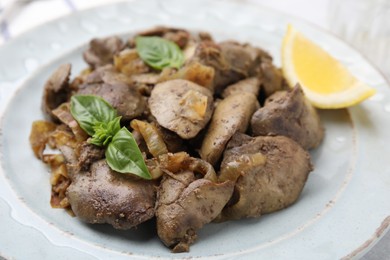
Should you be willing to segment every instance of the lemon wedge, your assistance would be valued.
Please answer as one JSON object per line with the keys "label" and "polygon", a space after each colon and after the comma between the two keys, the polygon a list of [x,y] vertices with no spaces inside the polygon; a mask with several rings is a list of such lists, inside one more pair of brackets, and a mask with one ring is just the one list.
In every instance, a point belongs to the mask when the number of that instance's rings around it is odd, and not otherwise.
{"label": "lemon wedge", "polygon": [[343,65],[324,50],[295,29],[290,24],[283,39],[282,50],[282,68],[283,74],[291,88],[299,82],[308,100],[315,106],[319,108],[332,109],[343,108],[355,105],[375,94],[376,90],[370,87],[353,76]]}

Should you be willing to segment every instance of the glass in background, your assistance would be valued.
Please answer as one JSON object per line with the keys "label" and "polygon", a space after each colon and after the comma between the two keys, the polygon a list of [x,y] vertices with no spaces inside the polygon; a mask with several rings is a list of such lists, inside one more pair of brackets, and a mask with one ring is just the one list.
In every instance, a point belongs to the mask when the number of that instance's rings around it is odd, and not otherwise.
{"label": "glass in background", "polygon": [[330,0],[329,7],[329,20],[330,30],[335,33],[362,53],[390,80],[390,0]]}

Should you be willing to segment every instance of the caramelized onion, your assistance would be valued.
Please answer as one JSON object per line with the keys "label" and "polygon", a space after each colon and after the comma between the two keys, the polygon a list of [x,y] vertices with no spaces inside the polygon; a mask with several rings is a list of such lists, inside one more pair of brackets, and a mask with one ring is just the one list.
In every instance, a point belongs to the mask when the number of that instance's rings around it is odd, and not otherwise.
{"label": "caramelized onion", "polygon": [[50,136],[48,141],[54,149],[55,148],[59,148],[59,147],[64,145],[68,146],[72,148],[76,148],[77,147],[79,143],[76,139],[74,135],[69,131],[59,128],[58,128],[53,132],[52,132]]}
{"label": "caramelized onion", "polygon": [[202,175],[204,179],[207,179],[214,182],[217,182],[217,177],[214,169],[212,165],[202,159],[190,157],[186,152],[173,153],[175,154],[169,153],[165,154],[159,157],[160,164],[162,168],[169,171],[169,172],[176,173],[188,170],[194,173],[194,174],[198,174]]}
{"label": "caramelized onion", "polygon": [[149,172],[152,177],[152,180],[156,180],[160,178],[162,176],[163,172],[157,159],[153,158],[154,159],[150,159],[146,160],[146,164],[148,168]]}
{"label": "caramelized onion", "polygon": [[188,90],[180,100],[179,103],[181,106],[187,108],[182,111],[182,116],[192,121],[192,122],[196,122],[204,119],[207,110],[208,102],[208,97],[198,92],[193,90]]}
{"label": "caramelized onion", "polygon": [[50,203],[53,208],[68,208],[70,205],[68,200],[66,196],[66,191],[69,186],[71,182],[68,176],[64,156],[60,154],[52,154],[48,155],[43,155],[43,161],[49,165],[51,169],[51,175],[50,182],[52,187],[51,194],[51,198]]}
{"label": "caramelized onion", "polygon": [[213,92],[213,84],[215,73],[214,68],[202,64],[196,61],[193,62],[189,63],[177,71],[173,70],[170,68],[164,69],[160,75],[159,83],[160,82],[176,79],[185,79],[207,88]]}
{"label": "caramelized onion", "polygon": [[32,126],[29,138],[30,143],[33,151],[35,155],[38,159],[42,159],[43,155],[43,152],[45,148],[50,136],[57,126],[53,123],[48,121],[34,121],[32,125]]}
{"label": "caramelized onion", "polygon": [[68,103],[63,103],[57,108],[52,111],[52,112],[58,119],[69,127],[72,131],[77,141],[83,141],[87,139],[88,137],[87,133],[82,129],[81,128],[70,112],[70,104]]}
{"label": "caramelized onion", "polygon": [[192,161],[189,166],[189,170],[193,171],[194,173],[198,173],[202,174],[204,179],[207,179],[213,182],[217,182],[217,177],[214,169],[212,165],[205,161],[201,159],[197,158],[191,158],[191,162]]}
{"label": "caramelized onion", "polygon": [[252,169],[258,166],[263,165],[266,163],[266,158],[263,154],[259,153],[256,153],[252,154],[244,154],[239,156],[227,164],[226,167],[223,167],[219,177],[219,181],[222,182],[228,180],[235,181],[243,174],[251,169]]}
{"label": "caramelized onion", "polygon": [[141,133],[145,141],[149,151],[156,159],[160,155],[168,153],[168,150],[160,132],[159,131],[155,126],[149,123],[139,120],[134,119],[136,120],[132,120],[130,126],[135,130]]}
{"label": "caramelized onion", "polygon": [[117,70],[124,74],[128,76],[132,76],[132,75],[145,73],[149,72],[149,68],[143,61],[139,56],[136,50],[134,49],[125,49],[119,53],[119,55],[114,56],[114,65]]}
{"label": "caramelized onion", "polygon": [[180,152],[178,153],[169,153],[159,156],[158,160],[159,159],[161,167],[166,170],[170,172],[175,173],[188,169],[188,167],[191,162],[190,156],[185,152]]}

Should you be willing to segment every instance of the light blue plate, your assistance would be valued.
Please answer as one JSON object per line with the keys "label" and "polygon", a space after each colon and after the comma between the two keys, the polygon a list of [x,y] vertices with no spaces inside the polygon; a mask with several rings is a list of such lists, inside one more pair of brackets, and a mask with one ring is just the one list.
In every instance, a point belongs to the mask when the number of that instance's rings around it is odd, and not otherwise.
{"label": "light blue plate", "polygon": [[[390,89],[383,78],[361,55],[333,36],[299,20],[260,7],[228,1],[214,1],[144,0],[105,6],[70,15],[37,28],[3,46],[0,50],[0,111],[3,115],[0,127],[0,255],[6,258],[25,259],[129,259],[211,258],[216,259],[335,259],[358,256],[373,246],[383,232],[378,227],[385,229],[390,221],[390,168],[388,164],[390,137]],[[156,25],[165,25],[212,32],[217,40],[232,39],[249,42],[267,49],[274,56],[276,64],[280,65],[280,45],[286,26],[290,22],[340,60],[359,78],[377,89],[378,94],[360,105],[346,110],[320,111],[326,130],[326,136],[322,145],[311,154],[315,167],[298,202],[285,210],[255,219],[208,225],[199,232],[199,237],[189,253],[173,254],[158,240],[154,228],[146,224],[135,230],[118,231],[104,225],[87,225],[70,216],[62,210],[52,209],[49,203],[50,195],[49,170],[33,156],[28,140],[31,124],[34,120],[41,119],[40,102],[44,82],[57,66],[66,62],[72,63],[74,75],[86,67],[80,56],[91,37],[115,34],[127,36],[133,32]]]}

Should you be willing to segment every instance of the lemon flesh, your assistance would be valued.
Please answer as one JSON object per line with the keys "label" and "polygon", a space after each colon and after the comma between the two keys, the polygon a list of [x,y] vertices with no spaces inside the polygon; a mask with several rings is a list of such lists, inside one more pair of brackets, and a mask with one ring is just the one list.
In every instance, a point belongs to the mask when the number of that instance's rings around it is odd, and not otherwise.
{"label": "lemon flesh", "polygon": [[282,66],[283,74],[292,88],[296,83],[300,83],[305,94],[309,101],[315,106],[321,108],[342,108],[351,106],[359,103],[376,93],[374,89],[361,82],[350,73],[346,67],[317,45],[308,39],[302,34],[289,25],[283,41],[282,50]]}

